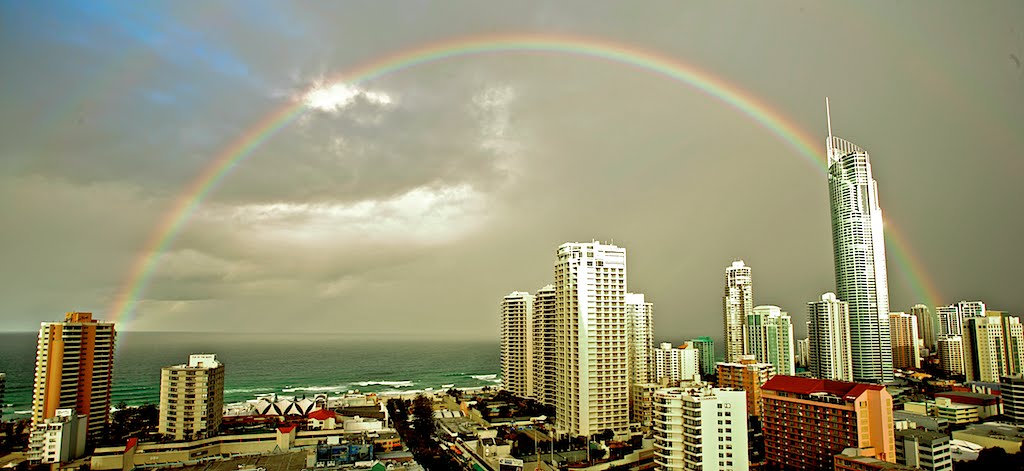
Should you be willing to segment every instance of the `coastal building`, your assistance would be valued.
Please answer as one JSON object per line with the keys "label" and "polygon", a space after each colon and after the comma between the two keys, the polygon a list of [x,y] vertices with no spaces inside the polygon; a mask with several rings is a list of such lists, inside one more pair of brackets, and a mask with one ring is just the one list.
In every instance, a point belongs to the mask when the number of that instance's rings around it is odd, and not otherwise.
{"label": "coastal building", "polygon": [[936,321],[934,316],[926,305],[922,304],[916,304],[911,309],[911,314],[917,318],[919,331],[919,336],[923,341],[924,346],[931,355],[936,351],[937,330]]}
{"label": "coastal building", "polygon": [[894,419],[891,395],[881,385],[816,379],[777,375],[762,386],[762,421],[764,433],[766,456],[769,465],[793,469],[829,469],[833,464],[833,457],[847,448],[874,448],[876,459],[895,462]]}
{"label": "coastal building", "polygon": [[557,382],[556,391],[556,430],[563,436],[589,436],[604,431],[623,432],[628,429],[630,388],[627,368],[628,352],[626,332],[628,320],[625,303],[627,281],[626,249],[597,241],[588,243],[566,243],[559,246],[555,265],[556,329],[555,365]]}
{"label": "coastal building", "polygon": [[950,436],[946,434],[932,431],[918,429],[896,430],[895,435],[896,462],[902,465],[919,468],[926,471],[952,471],[953,463],[950,445]]}
{"label": "coastal building", "polygon": [[534,356],[533,345],[533,310],[534,296],[528,292],[514,291],[502,298],[501,307],[501,354],[502,382],[503,388],[518,397],[532,398],[534,393],[533,379]]}
{"label": "coastal building", "polygon": [[669,471],[697,470],[708,471],[749,469],[746,399],[743,392],[709,387],[708,383],[693,383],[685,387],[661,389],[654,394],[655,469]]}
{"label": "coastal building", "polygon": [[725,337],[725,362],[736,362],[745,352],[744,323],[746,319],[752,312],[753,306],[751,269],[745,265],[741,259],[733,262],[726,270],[724,294],[723,299],[723,317]]}
{"label": "coastal building", "polygon": [[826,145],[837,298],[849,305],[849,325],[853,378],[857,381],[877,383],[889,382],[894,379],[890,333],[888,322],[889,302],[882,212],[879,205],[878,186],[872,174],[870,159],[866,151],[853,143],[832,135],[829,115],[829,134]]}
{"label": "coastal building", "polygon": [[730,388],[745,391],[748,415],[760,416],[762,392],[762,386],[776,374],[772,363],[758,362],[752,354],[740,358],[739,362],[729,363],[718,363],[717,376],[717,383],[719,388]]}
{"label": "coastal building", "polygon": [[699,351],[690,343],[685,343],[678,348],[673,348],[672,343],[661,343],[658,349],[652,349],[655,367],[653,379],[655,383],[664,384],[675,386],[684,381],[700,381],[699,360]]}
{"label": "coastal building", "polygon": [[533,309],[533,350],[534,378],[533,382],[534,390],[533,397],[541,403],[553,407],[555,403],[555,387],[556,383],[555,370],[555,293],[554,286],[549,284],[541,288],[534,294]]}
{"label": "coastal building", "polygon": [[632,293],[625,293],[625,303],[628,320],[627,328],[628,348],[628,364],[630,384],[640,384],[653,382],[653,362],[651,356],[653,346],[653,303],[646,301],[644,294]]}
{"label": "coastal building", "polygon": [[907,369],[912,368],[917,369],[921,367],[920,351],[918,347],[918,320],[915,315],[902,312],[889,312],[890,335],[892,346],[893,364],[895,368]]}
{"label": "coastal building", "polygon": [[161,368],[160,399],[158,433],[179,440],[206,437],[215,435],[219,432],[224,406],[224,365],[216,359],[215,354],[191,354],[187,363]]}
{"label": "coastal building", "polygon": [[757,361],[774,365],[777,374],[790,375],[795,375],[794,344],[793,328],[791,317],[777,306],[756,306],[746,318],[745,325],[746,354],[755,356]]}
{"label": "coastal building", "polygon": [[809,333],[809,370],[816,378],[844,381],[849,381],[853,378],[848,304],[837,299],[834,293],[824,293],[820,300],[808,303]]}
{"label": "coastal building", "polygon": [[42,322],[38,338],[36,364],[32,398],[32,429],[55,416],[58,409],[72,409],[78,416],[87,416],[86,441],[92,443],[103,435],[109,417],[115,338],[114,324],[93,319],[92,314],[85,312],[68,312],[64,322]]}
{"label": "coastal building", "polygon": [[1000,377],[1000,390],[1004,405],[1004,414],[1015,422],[1020,423],[1024,422],[1024,375],[1020,374],[1014,375],[1005,375]]}
{"label": "coastal building", "polygon": [[32,425],[29,435],[29,444],[27,456],[29,462],[37,464],[44,464],[65,463],[83,456],[85,452],[88,417],[76,414],[75,409],[57,409],[52,416]]}
{"label": "coastal building", "polygon": [[714,343],[713,339],[708,336],[703,336],[690,340],[689,343],[697,348],[699,355],[700,374],[709,376],[715,373],[716,365],[716,359]]}
{"label": "coastal building", "polygon": [[963,340],[962,336],[945,336],[939,338],[937,342],[938,346],[938,352],[941,369],[950,375],[963,375],[965,371]]}

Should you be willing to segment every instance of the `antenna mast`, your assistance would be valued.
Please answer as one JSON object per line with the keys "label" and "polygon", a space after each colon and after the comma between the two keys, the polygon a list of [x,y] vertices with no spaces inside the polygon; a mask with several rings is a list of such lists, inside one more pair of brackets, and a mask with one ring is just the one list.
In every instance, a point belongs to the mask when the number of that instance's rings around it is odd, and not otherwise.
{"label": "antenna mast", "polygon": [[826,150],[828,163],[830,167],[833,157],[833,144],[831,122],[830,116],[829,99],[830,98],[826,97],[826,114],[827,118],[828,138],[826,145]]}

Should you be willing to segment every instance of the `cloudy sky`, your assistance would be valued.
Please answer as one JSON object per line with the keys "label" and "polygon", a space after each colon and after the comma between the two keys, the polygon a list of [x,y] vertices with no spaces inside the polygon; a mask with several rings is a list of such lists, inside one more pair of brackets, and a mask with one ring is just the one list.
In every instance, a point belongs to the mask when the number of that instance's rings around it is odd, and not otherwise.
{"label": "cloudy sky", "polygon": [[[703,89],[626,63],[563,50],[493,50],[436,59],[352,82],[352,74],[388,57],[446,42],[481,43],[488,34],[583,43],[666,57],[752,96],[811,138],[821,162],[825,136],[824,96],[831,96],[833,132],[869,150],[887,224],[892,309],[981,298],[992,308],[1024,313],[1020,286],[1024,216],[1024,2],[875,2],[857,6],[808,0],[771,2],[485,2],[474,1],[65,3],[0,1],[0,330],[28,331],[71,310],[90,310],[128,330],[382,333],[443,337],[496,338],[499,300],[510,290],[534,290],[552,281],[555,247],[566,241],[610,240],[628,249],[629,287],[655,303],[656,338],[678,340],[701,334],[720,336],[723,269],[738,258],[753,267],[755,303],[778,305],[803,321],[807,302],[834,288],[826,178],[820,168],[778,133]],[[253,146],[187,213],[175,212],[219,156],[247,143]],[[253,141],[254,131],[290,106],[300,111],[276,131]],[[161,251],[149,244],[177,214],[186,214]],[[139,261],[152,260],[146,283],[137,283]],[[116,300],[138,286],[124,312]]]}

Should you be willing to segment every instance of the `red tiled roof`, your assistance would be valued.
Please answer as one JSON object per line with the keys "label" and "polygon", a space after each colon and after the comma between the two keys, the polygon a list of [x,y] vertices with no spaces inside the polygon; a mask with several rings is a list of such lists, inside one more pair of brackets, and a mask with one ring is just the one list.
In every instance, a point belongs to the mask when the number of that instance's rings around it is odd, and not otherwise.
{"label": "red tiled roof", "polygon": [[308,418],[324,421],[330,418],[335,418],[337,414],[333,411],[324,409],[318,409],[308,414]]}
{"label": "red tiled roof", "polygon": [[137,446],[138,440],[138,438],[134,437],[128,439],[124,453],[125,452],[126,453],[133,448]]}
{"label": "red tiled roof", "polygon": [[951,399],[954,403],[974,405],[991,405],[998,404],[1001,400],[1001,398],[993,395],[967,392],[955,392],[944,392],[935,394],[935,398],[942,397]]}
{"label": "red tiled roof", "polygon": [[296,425],[292,424],[287,426],[279,427],[278,430],[282,433],[289,433],[294,429],[296,428]]}
{"label": "red tiled roof", "polygon": [[776,375],[762,386],[762,390],[780,391],[798,394],[827,393],[848,399],[858,398],[865,390],[881,390],[885,387],[881,385],[827,380],[790,376]]}

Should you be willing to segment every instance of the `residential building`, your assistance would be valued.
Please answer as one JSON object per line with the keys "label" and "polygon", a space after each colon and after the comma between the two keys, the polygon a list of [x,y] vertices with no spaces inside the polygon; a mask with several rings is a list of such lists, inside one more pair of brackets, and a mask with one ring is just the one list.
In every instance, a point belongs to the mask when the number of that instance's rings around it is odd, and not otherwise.
{"label": "residential building", "polygon": [[919,335],[923,340],[923,344],[930,354],[936,351],[937,330],[936,320],[934,316],[926,305],[922,304],[916,304],[911,309],[911,313],[918,319]]}
{"label": "residential building", "polygon": [[956,306],[959,313],[961,314],[962,320],[978,317],[986,317],[987,313],[986,305],[980,301],[959,301]]}
{"label": "residential building", "polygon": [[891,396],[882,385],[816,379],[777,375],[762,386],[762,422],[764,431],[766,455],[769,466],[784,466],[788,469],[829,469],[833,464],[833,456],[847,448],[874,448],[878,460],[895,462],[894,419]]}
{"label": "residential building", "polygon": [[725,337],[725,361],[730,362],[737,361],[739,357],[745,354],[744,323],[748,315],[752,313],[753,306],[751,269],[745,265],[742,260],[732,262],[730,267],[726,267],[725,286],[723,300],[723,317]]}
{"label": "residential building", "polygon": [[653,346],[653,303],[645,301],[645,294],[625,293],[625,303],[628,319],[627,329],[628,345],[628,362],[630,384],[649,383],[654,380],[652,371],[653,363],[651,356]]}
{"label": "residential building", "polygon": [[534,296],[528,292],[514,291],[504,297],[501,304],[501,363],[503,388],[516,396],[526,398],[532,398],[534,393],[534,360],[533,341],[534,333],[533,310]]}
{"label": "residential building", "polygon": [[807,369],[809,368],[810,360],[809,362],[810,354],[810,338],[805,338],[797,341],[797,345],[795,361],[795,365],[800,368]]}
{"label": "residential building", "polygon": [[936,340],[946,337],[953,336],[960,336],[962,332],[963,317],[956,304],[946,306],[936,306],[937,337]]}
{"label": "residential building", "polygon": [[777,374],[792,375],[796,373],[795,368],[793,330],[791,317],[777,306],[758,306],[753,308],[751,314],[747,316],[745,324],[746,351],[748,355],[753,355],[758,361],[774,365]]}
{"label": "residential building", "polygon": [[695,383],[687,387],[661,389],[655,392],[654,406],[655,469],[666,471],[700,470],[704,471],[747,470],[749,465],[746,404],[744,392],[713,388],[706,383]]}
{"label": "residential building", "polygon": [[950,446],[950,436],[943,433],[919,429],[897,430],[895,436],[896,462],[902,465],[919,468],[926,471],[952,471],[953,461]]}
{"label": "residential building", "polygon": [[828,167],[828,175],[837,297],[849,305],[849,325],[853,378],[857,381],[880,383],[893,381],[892,352],[888,322],[889,304],[882,212],[879,205],[878,186],[872,175],[870,159],[866,151],[853,143],[832,135],[829,115],[829,135],[826,143]]}
{"label": "residential building", "polygon": [[607,430],[619,432],[627,430],[629,419],[629,394],[627,330],[628,318],[625,305],[625,297],[627,282],[626,251],[623,247],[595,242],[586,243],[565,243],[558,248],[555,266],[556,328],[555,366],[556,370],[556,429],[563,436],[589,436]]}
{"label": "residential building", "polygon": [[873,471],[877,470],[898,471],[915,471],[915,468],[906,466],[900,464],[879,459],[876,456],[876,451],[872,448],[851,448],[845,449],[838,454],[834,455],[834,471]]}
{"label": "residential building", "polygon": [[662,384],[654,383],[633,384],[631,388],[630,413],[632,422],[639,424],[644,427],[650,427],[652,422],[653,404],[654,395],[657,390],[665,388]]}
{"label": "residential building", "polygon": [[746,394],[746,401],[748,414],[754,416],[760,416],[762,392],[760,387],[775,375],[774,365],[770,363],[758,362],[752,354],[740,358],[740,361],[733,363],[718,363],[717,378],[717,385],[721,388],[730,388],[743,390]]}
{"label": "residential building", "polygon": [[33,424],[30,430],[29,449],[26,457],[31,463],[42,464],[66,463],[85,455],[86,435],[88,424],[88,417],[76,413],[74,409],[57,409],[52,417],[45,418],[41,422]]}
{"label": "residential building", "polygon": [[678,348],[673,348],[672,343],[661,343],[658,349],[652,349],[655,364],[653,382],[675,386],[682,382],[700,381],[699,358],[700,351],[690,343],[685,343]]}
{"label": "residential building", "polygon": [[214,436],[219,432],[224,406],[224,365],[216,359],[215,354],[193,354],[188,357],[188,363],[161,368],[160,399],[158,432],[179,441]]}
{"label": "residential building", "polygon": [[965,372],[965,366],[963,342],[963,337],[959,336],[943,336],[938,339],[938,351],[940,363],[940,368],[948,374],[953,375],[963,375]]}
{"label": "residential building", "polygon": [[892,346],[893,364],[895,368],[906,369],[910,368],[919,369],[921,365],[920,351],[918,347],[918,320],[915,315],[902,312],[889,312],[890,335]]}
{"label": "residential building", "polygon": [[716,359],[714,343],[713,339],[708,336],[702,336],[691,340],[689,343],[697,348],[699,353],[699,357],[700,373],[707,376],[714,375],[716,367]]}
{"label": "residential building", "polygon": [[555,406],[555,388],[556,384],[555,369],[555,309],[556,303],[554,286],[549,284],[541,288],[534,294],[533,307],[533,348],[534,392],[532,396],[541,403],[550,406]]}
{"label": "residential building", "polygon": [[1004,358],[1006,358],[1006,374],[1011,375],[1020,373],[1024,373],[1024,327],[1020,322],[1019,318],[1002,311],[988,310],[985,316],[994,317],[1001,319],[1004,343]]}
{"label": "residential building", "polygon": [[55,416],[57,409],[72,409],[78,416],[87,416],[86,439],[88,444],[93,443],[104,434],[109,415],[115,340],[114,324],[93,319],[90,312],[68,312],[64,322],[43,322],[39,332],[33,392],[32,419],[32,428]]}
{"label": "residential building", "polygon": [[1005,356],[1006,349],[1002,322],[999,317],[986,316],[965,318],[963,326],[963,352],[965,371],[965,375],[968,381],[997,381],[1001,375],[1008,374],[1008,362]]}
{"label": "residential building", "polygon": [[1004,414],[1014,421],[1018,423],[1024,422],[1024,374],[1017,374],[1015,375],[1005,375],[1000,377],[1000,386],[1001,396],[1004,402]]}
{"label": "residential building", "polygon": [[850,330],[848,304],[837,299],[834,293],[824,293],[819,301],[808,303],[809,333],[809,370],[816,378],[844,381],[848,381],[853,379]]}

